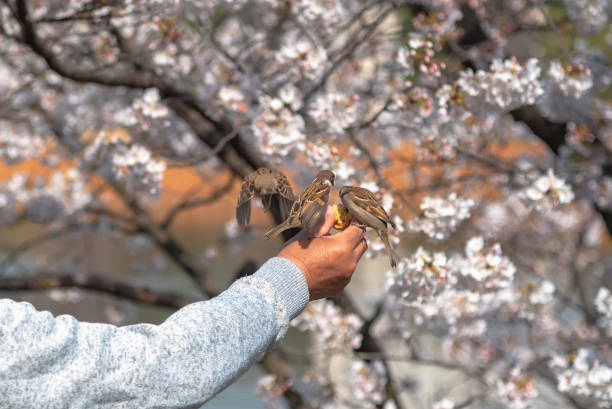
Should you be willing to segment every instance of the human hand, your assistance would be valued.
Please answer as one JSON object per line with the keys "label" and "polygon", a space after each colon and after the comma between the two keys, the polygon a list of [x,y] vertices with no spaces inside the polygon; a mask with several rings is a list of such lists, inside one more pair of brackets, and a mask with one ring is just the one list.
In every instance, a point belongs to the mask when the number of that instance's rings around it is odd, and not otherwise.
{"label": "human hand", "polygon": [[339,233],[332,235],[328,234],[334,223],[333,210],[329,206],[315,236],[304,230],[288,241],[278,255],[290,260],[300,267],[306,279],[310,294],[310,299],[314,300],[337,295],[349,282],[360,258],[367,248],[363,230],[355,225],[351,225]]}

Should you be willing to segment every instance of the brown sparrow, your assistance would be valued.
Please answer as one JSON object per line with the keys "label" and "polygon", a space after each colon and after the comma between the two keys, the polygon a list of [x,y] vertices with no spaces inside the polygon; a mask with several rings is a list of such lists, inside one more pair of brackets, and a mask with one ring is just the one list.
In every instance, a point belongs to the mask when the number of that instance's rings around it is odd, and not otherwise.
{"label": "brown sparrow", "polygon": [[313,181],[300,195],[291,208],[288,218],[283,222],[265,233],[265,238],[269,239],[288,229],[292,228],[301,227],[313,233],[320,218],[326,211],[327,205],[329,201],[332,188],[334,184],[335,176],[330,170],[324,170],[319,172]]}
{"label": "brown sparrow", "polygon": [[388,235],[387,225],[391,225],[395,230],[396,226],[375,196],[370,190],[364,188],[351,186],[343,186],[340,191],[340,197],[343,204],[355,218],[365,225],[375,229],[385,246],[390,262],[392,269],[396,266],[397,262],[390,245]]}
{"label": "brown sparrow", "polygon": [[278,171],[262,167],[250,173],[244,178],[237,203],[236,212],[237,221],[240,226],[245,226],[249,224],[251,212],[251,199],[255,196],[260,197],[265,209],[269,210],[272,204],[272,200],[276,196],[283,219],[286,218],[295,200],[295,196],[286,176]]}

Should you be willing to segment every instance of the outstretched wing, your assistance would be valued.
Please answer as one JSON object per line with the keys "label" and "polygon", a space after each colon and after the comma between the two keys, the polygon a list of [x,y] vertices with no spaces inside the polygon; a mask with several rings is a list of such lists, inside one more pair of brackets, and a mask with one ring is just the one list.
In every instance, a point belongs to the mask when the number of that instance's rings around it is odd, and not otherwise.
{"label": "outstretched wing", "polygon": [[236,216],[239,226],[244,226],[248,225],[250,221],[251,207],[251,200],[254,195],[254,190],[253,181],[247,176],[243,182],[241,188],[238,199],[236,210]]}
{"label": "outstretched wing", "polygon": [[277,193],[283,198],[292,202],[295,201],[295,195],[288,180],[286,176],[280,172],[276,171],[278,175],[277,176]]}
{"label": "outstretched wing", "polygon": [[273,173],[274,182],[267,191],[274,194],[262,195],[262,200],[265,208],[269,210],[272,206],[278,213],[282,221],[288,218],[291,209],[296,199],[288,179],[285,175],[280,172],[275,170]]}

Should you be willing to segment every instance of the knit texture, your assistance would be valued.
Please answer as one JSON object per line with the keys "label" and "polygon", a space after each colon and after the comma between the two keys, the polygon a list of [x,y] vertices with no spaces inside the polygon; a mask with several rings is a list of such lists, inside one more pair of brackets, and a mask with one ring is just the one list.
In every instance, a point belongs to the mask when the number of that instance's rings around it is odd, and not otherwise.
{"label": "knit texture", "polygon": [[118,408],[196,408],[203,404],[241,375],[277,341],[283,337],[290,321],[302,311],[309,299],[306,281],[300,269],[289,260],[277,257],[269,260],[252,276],[238,280],[227,290],[213,299],[189,305],[177,311],[160,325],[140,324],[121,327],[105,324],[79,322],[69,314],[56,317],[46,311],[37,311],[30,303],[0,299],[0,408],[66,408],[77,409]]}

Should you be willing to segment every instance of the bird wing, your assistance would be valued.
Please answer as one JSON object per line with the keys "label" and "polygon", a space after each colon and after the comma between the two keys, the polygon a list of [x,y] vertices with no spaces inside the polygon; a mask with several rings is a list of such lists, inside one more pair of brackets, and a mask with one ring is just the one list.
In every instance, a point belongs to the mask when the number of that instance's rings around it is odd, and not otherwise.
{"label": "bird wing", "polygon": [[344,190],[353,192],[351,198],[356,205],[366,210],[370,213],[374,215],[378,218],[385,223],[393,224],[389,216],[376,197],[370,190],[364,188],[358,187],[345,187]]}
{"label": "bird wing", "polygon": [[277,190],[278,194],[284,198],[292,201],[293,202],[296,198],[288,179],[285,175],[277,171],[278,174],[277,179]]}
{"label": "bird wing", "polygon": [[250,222],[250,218],[251,210],[250,202],[254,195],[254,189],[253,180],[247,176],[243,181],[239,195],[236,209],[236,213],[237,221],[240,226],[246,226]]}
{"label": "bird wing", "polygon": [[288,179],[285,175],[280,172],[276,171],[278,175],[277,178],[277,186],[278,200],[280,212],[283,219],[287,218],[293,205],[296,201],[296,197],[292,189]]}

